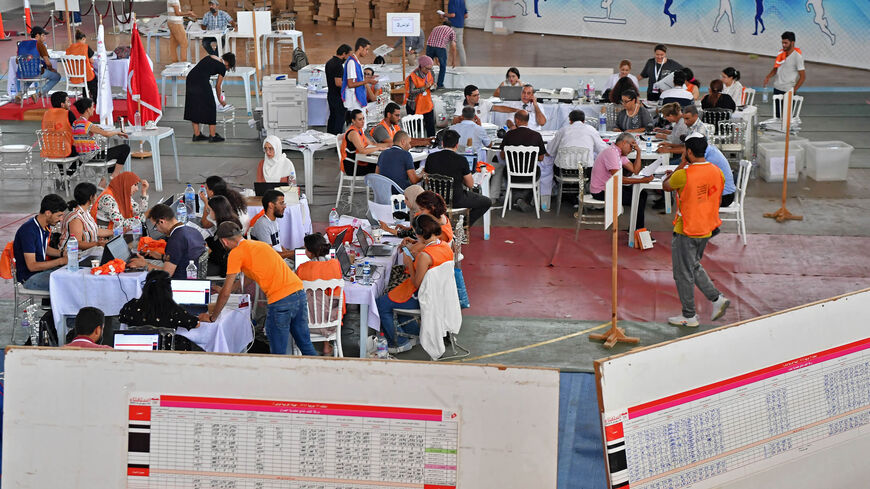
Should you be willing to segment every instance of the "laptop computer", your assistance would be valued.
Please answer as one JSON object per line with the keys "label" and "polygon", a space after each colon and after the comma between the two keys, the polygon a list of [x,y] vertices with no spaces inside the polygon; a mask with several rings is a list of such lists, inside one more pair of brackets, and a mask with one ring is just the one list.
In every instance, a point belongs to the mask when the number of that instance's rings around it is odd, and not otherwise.
{"label": "laptop computer", "polygon": [[299,248],[295,249],[294,258],[294,270],[298,270],[299,266],[304,263],[310,261],[306,253],[305,248]]}
{"label": "laptop computer", "polygon": [[336,235],[335,238],[331,244],[335,246],[344,242],[344,239],[347,232],[347,228]]}
{"label": "laptop computer", "polygon": [[[349,274],[351,266],[351,263],[346,251],[343,243],[335,249],[335,256],[339,263],[341,268],[342,276],[346,279],[350,278]],[[356,269],[354,279],[362,277],[362,267],[357,267]],[[370,262],[371,273],[375,274],[379,267],[377,264],[371,264]]]}
{"label": "laptop computer", "polygon": [[523,88],[522,86],[502,86],[500,89],[500,98],[504,101],[517,101],[521,100],[521,96]]}
{"label": "laptop computer", "polygon": [[254,187],[255,195],[260,197],[264,195],[268,190],[272,190],[279,187],[288,186],[288,183],[280,182],[254,182]]}
{"label": "laptop computer", "polygon": [[394,250],[393,246],[386,244],[371,244],[369,243],[367,234],[360,228],[357,232],[357,238],[362,252],[365,257],[390,256]]}
{"label": "laptop computer", "polygon": [[[153,239],[160,239],[164,237],[164,234],[158,231],[155,226],[154,222],[150,219],[144,219],[144,235],[145,235]],[[176,209],[173,205],[175,202],[175,195],[173,194],[168,197],[160,203],[168,206],[172,208],[174,213]]]}
{"label": "laptop computer", "polygon": [[133,332],[125,330],[126,331],[116,331],[114,334],[114,349],[119,350],[150,351],[163,349],[163,336],[155,332]]}
{"label": "laptop computer", "polygon": [[211,289],[211,284],[209,280],[191,280],[173,279],[171,282],[172,294],[173,300],[188,312],[193,315],[198,315],[208,311],[208,305],[210,301]]}

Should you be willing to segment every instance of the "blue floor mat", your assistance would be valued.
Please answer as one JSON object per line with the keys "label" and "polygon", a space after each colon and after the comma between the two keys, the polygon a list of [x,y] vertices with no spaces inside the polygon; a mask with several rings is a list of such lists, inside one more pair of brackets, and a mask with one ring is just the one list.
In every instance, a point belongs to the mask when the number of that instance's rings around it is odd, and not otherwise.
{"label": "blue floor mat", "polygon": [[559,436],[558,459],[558,489],[607,489],[606,472],[603,454],[601,432],[597,399],[595,378],[593,374],[562,372],[560,377]]}

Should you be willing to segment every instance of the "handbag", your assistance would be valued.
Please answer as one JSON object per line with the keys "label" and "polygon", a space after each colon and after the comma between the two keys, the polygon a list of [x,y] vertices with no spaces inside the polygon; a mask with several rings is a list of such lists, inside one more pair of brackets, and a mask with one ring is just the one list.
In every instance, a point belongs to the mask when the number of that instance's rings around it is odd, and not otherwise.
{"label": "handbag", "polygon": [[470,307],[470,303],[462,271],[462,269],[458,268],[454,268],[454,273],[458,295],[459,297],[460,307],[464,309]]}
{"label": "handbag", "polygon": [[329,242],[333,244],[333,246],[338,246],[334,242],[338,234],[339,234],[343,231],[347,231],[344,236],[343,242],[347,243],[351,243],[354,237],[355,228],[351,225],[346,225],[342,226],[333,226],[327,227],[326,232]]}

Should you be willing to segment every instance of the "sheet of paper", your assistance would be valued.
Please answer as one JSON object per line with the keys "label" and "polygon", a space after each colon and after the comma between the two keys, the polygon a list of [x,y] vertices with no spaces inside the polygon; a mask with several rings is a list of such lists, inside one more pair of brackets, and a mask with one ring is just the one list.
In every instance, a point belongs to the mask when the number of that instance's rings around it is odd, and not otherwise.
{"label": "sheet of paper", "polygon": [[[605,212],[604,229],[607,229],[614,222],[613,207],[614,198],[617,199],[617,216],[623,214],[622,197],[622,172],[617,172],[614,176],[613,174],[606,184],[605,189]],[[614,180],[616,180],[616,192],[614,192]]]}

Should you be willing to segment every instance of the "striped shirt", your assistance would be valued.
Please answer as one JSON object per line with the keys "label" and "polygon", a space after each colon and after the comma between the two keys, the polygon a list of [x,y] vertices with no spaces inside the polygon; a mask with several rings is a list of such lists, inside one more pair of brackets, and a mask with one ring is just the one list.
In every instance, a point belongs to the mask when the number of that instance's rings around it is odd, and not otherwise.
{"label": "striped shirt", "polygon": [[208,12],[204,15],[201,23],[207,31],[218,30],[223,30],[227,28],[228,24],[232,22],[232,17],[223,10],[218,10],[216,14]]}
{"label": "striped shirt", "polygon": [[438,48],[446,48],[448,44],[455,41],[455,34],[453,30],[450,26],[440,25],[433,28],[427,41],[427,46],[430,46]]}
{"label": "striped shirt", "polygon": [[72,126],[72,134],[76,151],[81,154],[97,151],[98,147],[95,140],[89,133],[89,129],[92,124],[90,121],[83,119],[77,119]]}

